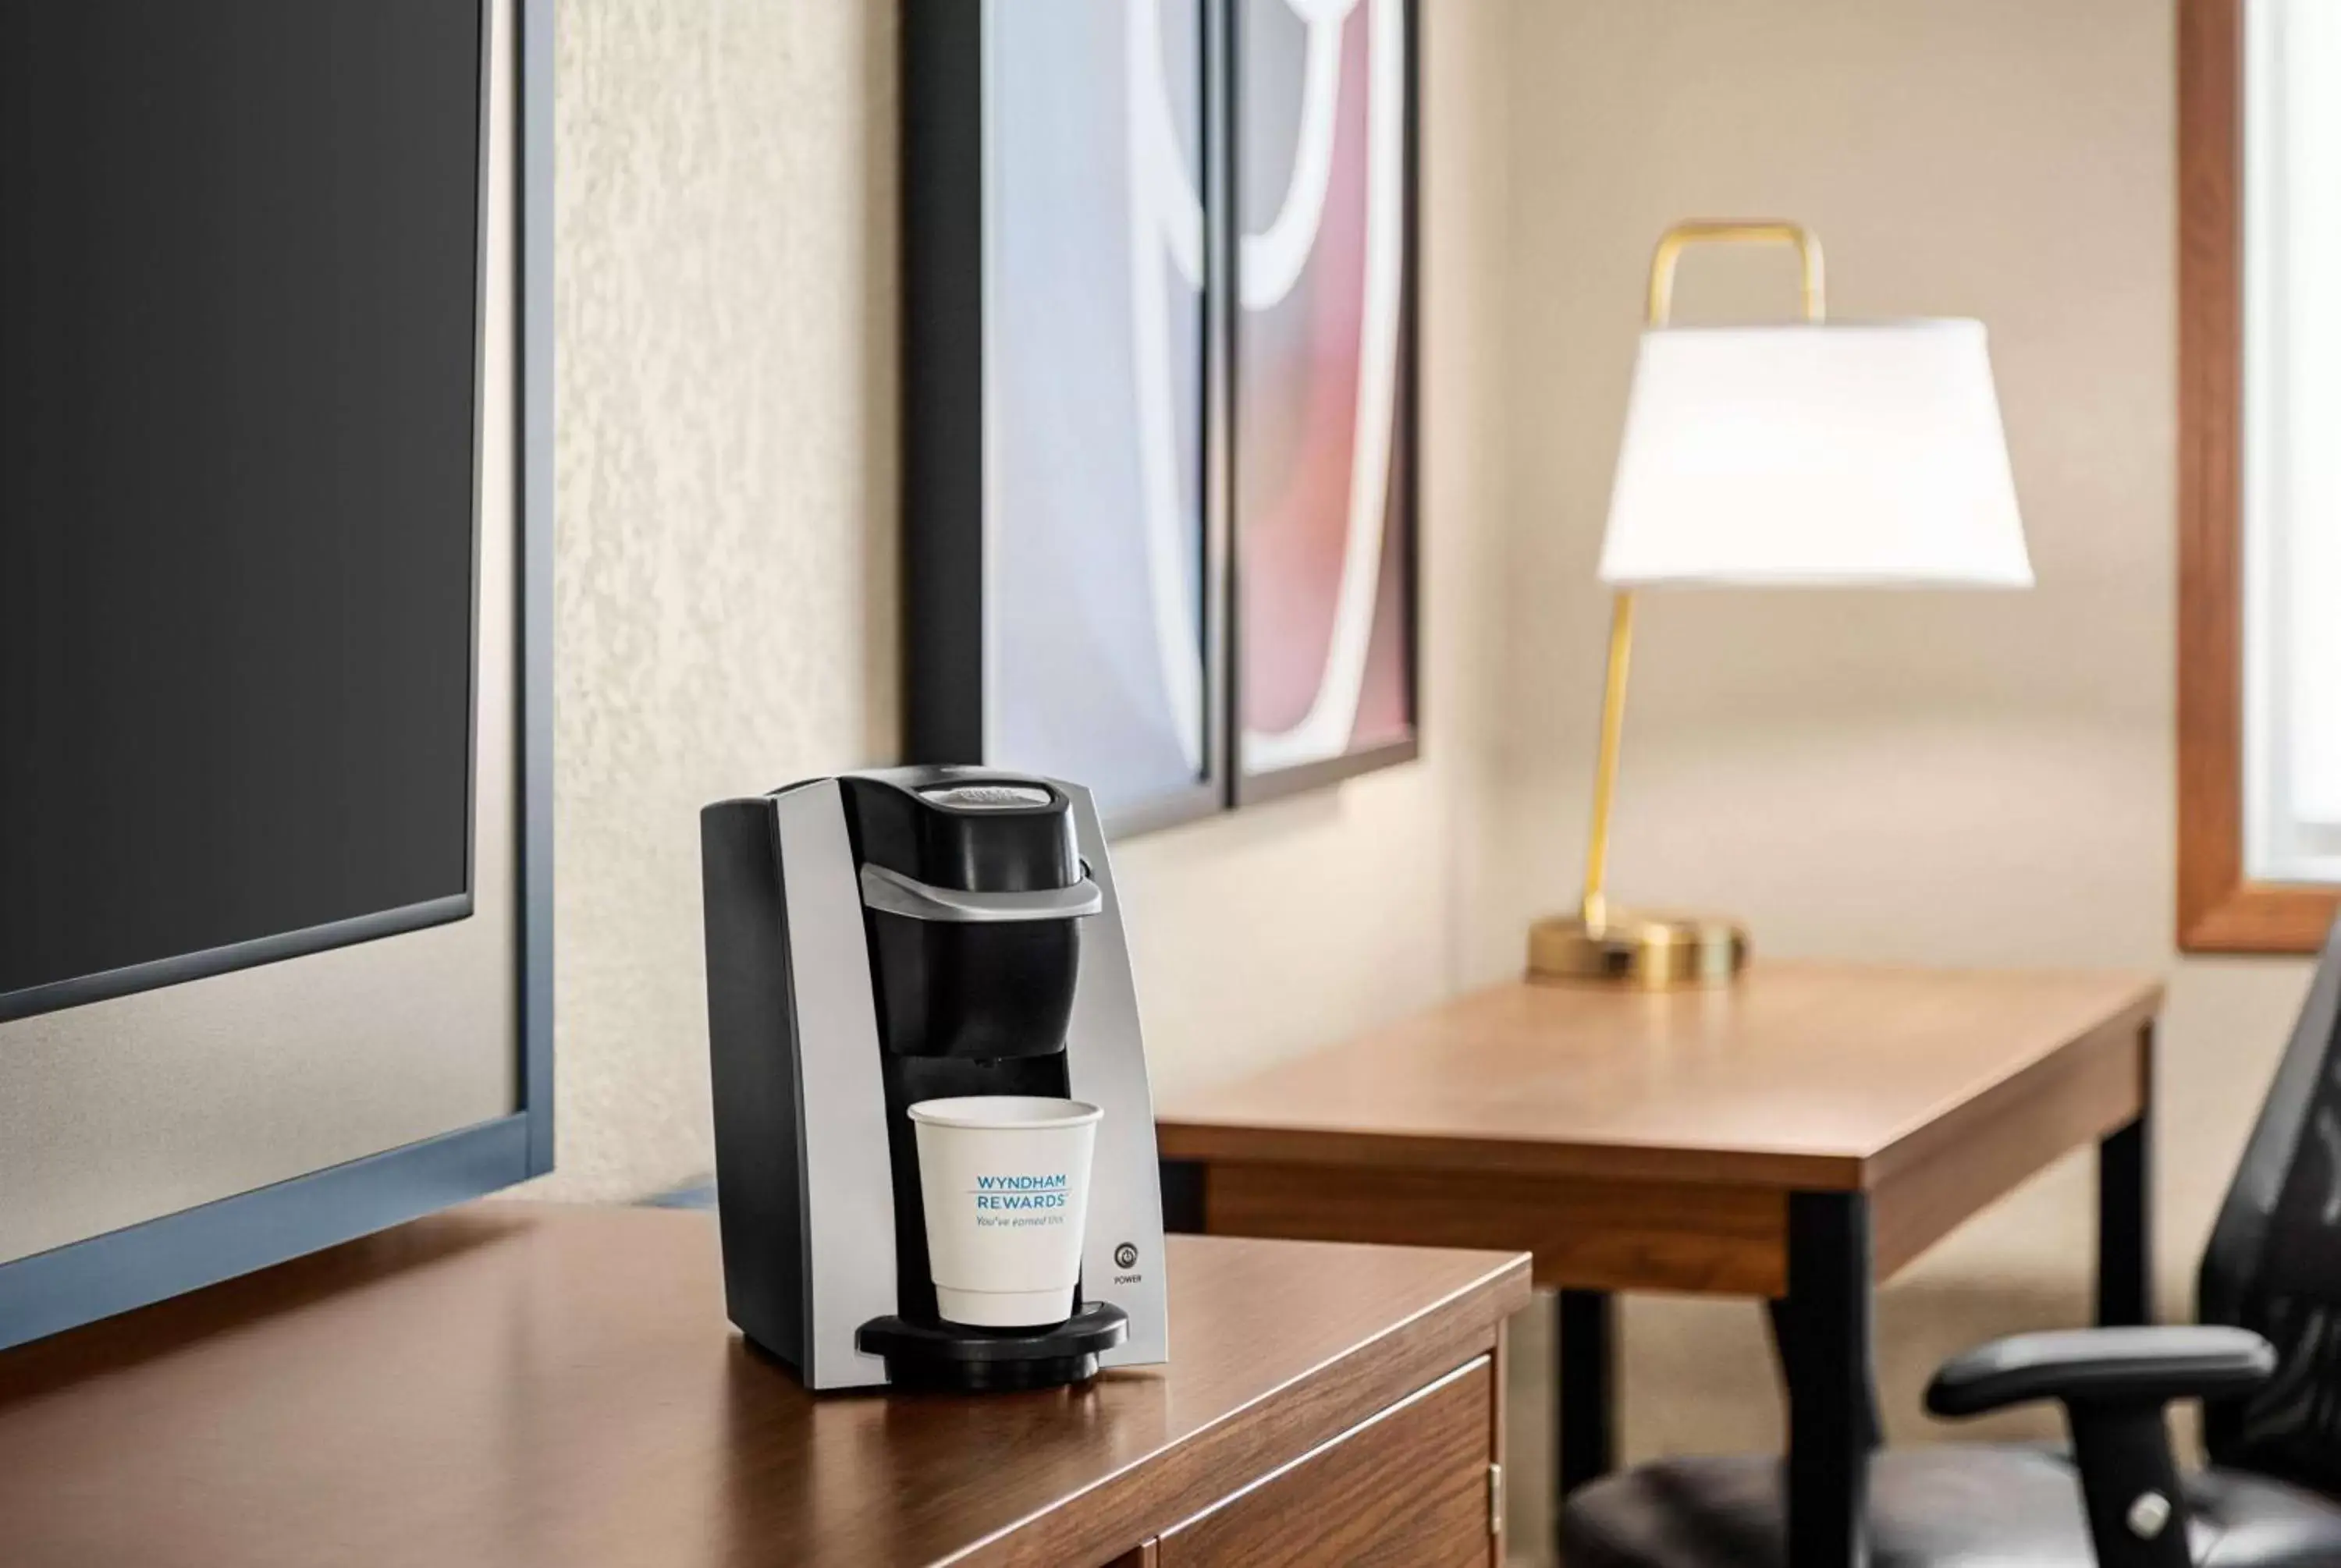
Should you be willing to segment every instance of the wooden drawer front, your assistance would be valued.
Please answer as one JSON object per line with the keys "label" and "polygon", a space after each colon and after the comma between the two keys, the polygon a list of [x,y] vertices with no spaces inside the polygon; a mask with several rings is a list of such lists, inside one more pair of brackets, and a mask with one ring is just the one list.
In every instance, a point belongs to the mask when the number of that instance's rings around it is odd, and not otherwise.
{"label": "wooden drawer front", "polygon": [[1491,1359],[1482,1356],[1163,1534],[1158,1543],[1160,1568],[1276,1568],[1302,1564],[1388,1565],[1417,1568],[1490,1563],[1498,1543],[1490,1529],[1494,1389]]}

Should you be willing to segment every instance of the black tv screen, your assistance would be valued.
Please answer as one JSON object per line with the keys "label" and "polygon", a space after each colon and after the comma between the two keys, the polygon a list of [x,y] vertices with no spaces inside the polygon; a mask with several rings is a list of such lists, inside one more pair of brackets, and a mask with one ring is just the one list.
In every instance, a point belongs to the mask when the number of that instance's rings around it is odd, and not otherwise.
{"label": "black tv screen", "polygon": [[481,0],[9,0],[0,6],[0,1021],[467,915],[470,911],[483,206],[483,21]]}

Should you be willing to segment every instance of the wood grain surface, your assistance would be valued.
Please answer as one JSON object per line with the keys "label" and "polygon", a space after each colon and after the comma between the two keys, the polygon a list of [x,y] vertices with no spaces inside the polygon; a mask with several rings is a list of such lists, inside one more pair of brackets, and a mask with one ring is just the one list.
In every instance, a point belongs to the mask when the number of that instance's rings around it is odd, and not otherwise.
{"label": "wood grain surface", "polygon": [[1488,1568],[1500,1542],[1491,1522],[1489,1430],[1495,1394],[1492,1357],[1474,1362],[1205,1513],[1166,1532],[1158,1543],[1161,1568],[1300,1568],[1320,1564],[1347,1568]]}
{"label": "wood grain surface", "polygon": [[1106,1374],[1087,1389],[996,1396],[812,1396],[724,1323],[713,1218],[704,1213],[479,1204],[0,1355],[0,1513],[9,1564],[675,1564],[1100,1563],[1131,1550],[1494,1348],[1501,1318],[1528,1300],[1525,1258],[1176,1236],[1170,1251],[1172,1364]]}
{"label": "wood grain surface", "polygon": [[1778,1188],[1449,1170],[1232,1163],[1213,1166],[1206,1190],[1205,1229],[1223,1235],[1529,1250],[1538,1285],[1615,1289],[1654,1289],[1767,1296],[1779,1295],[1786,1286],[1787,1198]]}
{"label": "wood grain surface", "polygon": [[2148,1026],[2127,1021],[2123,1027],[2095,1030],[1997,1084],[1963,1109],[1904,1139],[1872,1184],[1873,1262],[1879,1279],[1890,1276],[1957,1226],[2066,1153],[2090,1145],[2137,1117],[2149,1105],[2152,1089],[2152,1036]]}
{"label": "wood grain surface", "polygon": [[2068,1051],[2134,1051],[2161,1002],[2158,981],[2124,973],[1941,971],[1781,962],[1754,966],[1730,988],[1657,993],[1515,982],[1474,994],[1364,1037],[1168,1102],[1158,1120],[1164,1156],[1218,1162],[1445,1170],[1814,1190],[1872,1187],[1978,1136],[2037,1089],[2091,1093],[2103,1084],[2062,1074],[2057,1061]]}
{"label": "wood grain surface", "polygon": [[2177,725],[2177,941],[2187,951],[2315,952],[2333,921],[2341,889],[2261,883],[2246,879],[2243,859],[2242,462],[2242,5],[2239,0],[2180,0],[2177,29],[2178,226]]}

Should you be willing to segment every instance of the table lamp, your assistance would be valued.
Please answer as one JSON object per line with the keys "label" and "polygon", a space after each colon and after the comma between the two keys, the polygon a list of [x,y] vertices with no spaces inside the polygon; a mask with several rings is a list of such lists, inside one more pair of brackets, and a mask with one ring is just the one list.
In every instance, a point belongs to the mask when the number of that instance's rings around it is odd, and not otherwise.
{"label": "table lamp", "polygon": [[[1599,573],[1614,593],[1584,889],[1578,913],[1539,919],[1529,930],[1528,973],[1532,979],[1601,981],[1650,987],[1727,982],[1744,964],[1749,945],[1744,927],[1721,917],[1612,908],[1607,897],[1608,849],[1637,590],[1648,587],[1967,586],[2023,588],[2032,581],[1981,323],[1968,319],[1826,323],[1822,250],[1811,232],[1793,223],[1690,221],[1662,234],[1650,264],[1646,313]],[[1803,321],[1712,327],[1669,326],[1675,265],[1686,246],[1707,243],[1792,244],[1802,262]]]}

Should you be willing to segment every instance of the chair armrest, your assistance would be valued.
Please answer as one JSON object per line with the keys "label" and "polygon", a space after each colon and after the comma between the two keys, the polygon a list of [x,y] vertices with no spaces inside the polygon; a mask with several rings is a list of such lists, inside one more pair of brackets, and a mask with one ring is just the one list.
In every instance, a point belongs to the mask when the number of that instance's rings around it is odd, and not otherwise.
{"label": "chair armrest", "polygon": [[1966,1416],[2047,1398],[2072,1404],[2161,1404],[2177,1399],[2224,1397],[2246,1393],[2274,1374],[2276,1355],[2268,1342],[2251,1331],[2215,1325],[2102,1328],[2020,1335],[1986,1344],[1949,1359],[1939,1367],[1926,1394],[1927,1408],[1938,1416]]}
{"label": "chair armrest", "polygon": [[1926,1406],[1937,1415],[1964,1416],[2041,1399],[2057,1399],[2065,1408],[2094,1552],[2100,1568],[2187,1568],[2190,1562],[2187,1510],[2165,1422],[2165,1405],[2175,1399],[2235,1396],[2256,1387],[2275,1372],[2276,1355],[2268,1341],[2242,1328],[2204,1326],[2120,1327],[2010,1336],[1966,1352],[1941,1365],[1927,1391]]}

